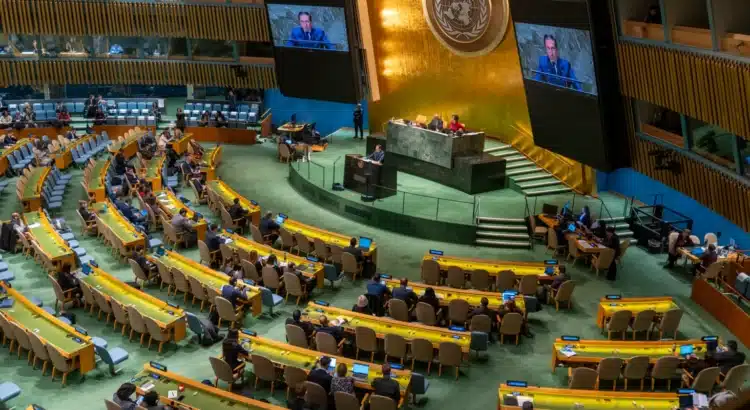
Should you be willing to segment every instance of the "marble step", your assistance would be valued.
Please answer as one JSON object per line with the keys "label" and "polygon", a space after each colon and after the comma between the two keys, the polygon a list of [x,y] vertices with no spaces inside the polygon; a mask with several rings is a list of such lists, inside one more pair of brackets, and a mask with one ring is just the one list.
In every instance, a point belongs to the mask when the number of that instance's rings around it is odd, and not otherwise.
{"label": "marble step", "polygon": [[486,246],[502,248],[523,248],[527,249],[530,248],[530,243],[527,241],[514,241],[502,240],[480,239],[476,239],[475,244],[479,246]]}

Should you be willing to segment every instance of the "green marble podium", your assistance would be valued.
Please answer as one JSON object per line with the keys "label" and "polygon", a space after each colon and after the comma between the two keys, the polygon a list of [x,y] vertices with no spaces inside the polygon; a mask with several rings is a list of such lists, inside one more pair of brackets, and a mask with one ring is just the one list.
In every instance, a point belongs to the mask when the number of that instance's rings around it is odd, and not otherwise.
{"label": "green marble podium", "polygon": [[484,146],[485,134],[481,132],[466,133],[460,136],[448,134],[408,125],[399,121],[389,121],[387,128],[387,145],[386,152],[408,157],[447,168],[452,169],[454,165],[454,158],[458,157],[481,156]]}

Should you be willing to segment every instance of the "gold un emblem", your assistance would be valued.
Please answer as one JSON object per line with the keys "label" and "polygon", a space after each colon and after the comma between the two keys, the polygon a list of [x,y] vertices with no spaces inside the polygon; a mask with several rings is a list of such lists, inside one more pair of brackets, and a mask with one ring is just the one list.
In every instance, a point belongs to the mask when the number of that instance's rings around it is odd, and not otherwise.
{"label": "gold un emblem", "polygon": [[506,32],[509,20],[509,9],[508,0],[422,0],[424,14],[431,31],[442,44],[456,54],[464,56],[476,56],[483,55],[493,50],[503,39]]}

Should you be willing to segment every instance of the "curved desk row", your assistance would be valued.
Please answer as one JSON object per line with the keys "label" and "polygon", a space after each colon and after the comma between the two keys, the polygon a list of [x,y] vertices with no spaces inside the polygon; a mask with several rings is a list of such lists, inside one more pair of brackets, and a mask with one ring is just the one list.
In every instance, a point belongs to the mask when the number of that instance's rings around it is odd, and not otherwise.
{"label": "curved desk row", "polygon": [[[446,271],[451,267],[458,267],[467,272],[480,269],[485,270],[493,277],[497,277],[500,272],[505,271],[513,271],[516,276],[537,275],[539,282],[550,282],[554,280],[555,275],[559,274],[559,266],[555,265],[550,265],[543,262],[524,262],[499,260],[439,255],[434,255],[428,252],[423,258],[423,260],[434,260],[439,264],[441,271]],[[550,268],[552,268],[552,275],[544,273]]]}
{"label": "curved desk row", "polygon": [[51,168],[47,167],[32,167],[25,172],[26,180],[24,184],[21,179],[19,179],[17,192],[19,201],[22,203],[24,212],[30,212],[39,210],[42,206],[42,192],[46,179],[50,173]]}
{"label": "curved desk row", "polygon": [[36,243],[39,248],[34,251],[42,253],[41,257],[51,270],[59,271],[62,266],[66,264],[70,265],[74,270],[76,266],[76,254],[73,250],[54,228],[45,213],[41,211],[37,211],[22,214],[28,230],[26,234],[30,237],[29,239]]}
{"label": "curved desk row", "polygon": [[216,169],[220,164],[222,159],[223,149],[223,145],[219,145],[215,147],[205,151],[201,163],[201,172],[206,174],[206,181],[211,181],[216,179]]}
{"label": "curved desk row", "polygon": [[[503,383],[498,390],[498,410],[518,410],[522,401],[533,400],[533,408],[549,410],[591,409],[604,410],[629,409],[667,410],[679,409],[679,399],[677,394],[673,393],[616,392],[609,391],[535,387],[531,386],[525,387],[513,387]],[[517,401],[515,405],[504,405],[506,399]]]}
{"label": "curved desk row", "polygon": [[87,134],[71,142],[69,145],[65,147],[64,151],[60,151],[54,154],[55,166],[59,169],[65,169],[73,163],[72,150],[82,144],[86,141],[95,142],[97,135],[95,134]]}
{"label": "curved desk row", "polygon": [[79,370],[82,375],[95,368],[95,349],[90,337],[78,331],[73,327],[61,321],[36,305],[19,292],[7,286],[5,282],[0,282],[1,289],[15,302],[8,308],[0,309],[0,313],[10,321],[17,323],[28,332],[36,334],[43,342],[55,348],[67,359],[72,361],[73,368]]}
{"label": "curved desk row", "polygon": [[[343,248],[350,246],[350,241],[352,237],[302,223],[302,222],[291,219],[285,219],[281,227],[293,234],[300,233],[307,237],[311,242],[318,238],[328,246],[335,246]],[[377,244],[373,241],[368,249],[362,249],[364,256],[372,258],[372,262],[376,264],[377,256]]]}
{"label": "curved desk row", "polygon": [[[471,308],[481,307],[481,299],[486,297],[489,302],[489,308],[496,311],[503,306],[503,294],[499,292],[490,292],[468,289],[460,289],[442,286],[436,286],[410,281],[407,286],[419,296],[423,295],[427,288],[432,288],[439,299],[441,306],[445,307],[449,306],[451,301],[457,299],[465,300]],[[514,299],[517,307],[526,313],[525,301],[523,295],[517,294]],[[392,290],[400,287],[400,282],[397,278],[384,280],[386,286]]]}
{"label": "curved desk row", "polygon": [[84,177],[82,181],[82,185],[87,192],[90,200],[98,202],[104,201],[106,198],[106,180],[111,161],[111,157],[90,162],[84,171]]}
{"label": "curved desk row", "polygon": [[223,143],[239,145],[251,145],[256,143],[257,132],[255,130],[228,128],[206,127],[186,127],[184,131],[187,134],[192,134],[192,138],[197,141],[204,142],[208,142]]}
{"label": "curved desk row", "polygon": [[8,158],[16,151],[21,149],[21,147],[26,145],[32,141],[29,139],[23,138],[19,140],[14,145],[4,149],[0,155],[0,174],[5,174],[10,167],[10,162]]}
{"label": "curved desk row", "polygon": [[146,248],[147,242],[145,235],[136,229],[129,220],[124,217],[113,203],[112,204],[109,200],[95,203],[91,206],[96,216],[98,231],[101,232],[108,230],[113,234],[113,239],[118,241],[117,249],[122,257],[126,257],[131,254],[135,248],[140,247]]}
{"label": "curved desk row", "polygon": [[645,310],[654,310],[659,317],[672,309],[680,309],[672,297],[663,296],[661,297],[646,297],[618,298],[614,299],[605,297],[600,299],[598,306],[597,322],[598,328],[604,328],[606,323],[612,316],[615,312],[620,311],[629,310],[633,316]]}
{"label": "curved desk row", "polygon": [[[193,219],[196,213],[179,199],[172,191],[167,189],[156,192],[155,193],[158,208],[167,215],[167,222],[171,224],[171,219],[183,208],[187,210],[186,218]],[[202,218],[193,225],[199,240],[205,240],[208,223]]]}
{"label": "curved desk row", "polygon": [[144,162],[144,167],[139,169],[140,177],[147,180],[151,185],[153,191],[156,192],[162,190],[162,174],[166,157],[162,155],[163,156],[156,156],[151,159]]}
{"label": "curved desk row", "polygon": [[258,226],[260,221],[260,214],[261,210],[259,205],[242,196],[221,180],[215,179],[211,181],[208,181],[206,185],[209,192],[209,198],[212,195],[222,202],[222,203],[227,209],[232,205],[235,198],[240,199],[240,206],[248,211],[247,217],[253,225]]}
{"label": "curved desk row", "polygon": [[118,137],[117,134],[108,134],[110,139],[114,141],[109,147],[110,153],[114,154],[121,150],[126,158],[128,159],[136,155],[138,151],[138,146],[140,139],[146,135],[147,131],[138,127],[132,128],[123,133],[122,137]]}

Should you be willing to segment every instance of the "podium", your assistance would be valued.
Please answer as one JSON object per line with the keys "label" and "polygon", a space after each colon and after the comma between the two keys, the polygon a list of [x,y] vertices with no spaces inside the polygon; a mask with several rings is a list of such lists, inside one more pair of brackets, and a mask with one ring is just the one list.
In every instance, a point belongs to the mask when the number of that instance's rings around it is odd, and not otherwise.
{"label": "podium", "polygon": [[347,154],[345,158],[344,187],[350,190],[379,199],[397,195],[397,169],[383,164],[377,164],[364,159],[362,155],[352,154]]}

